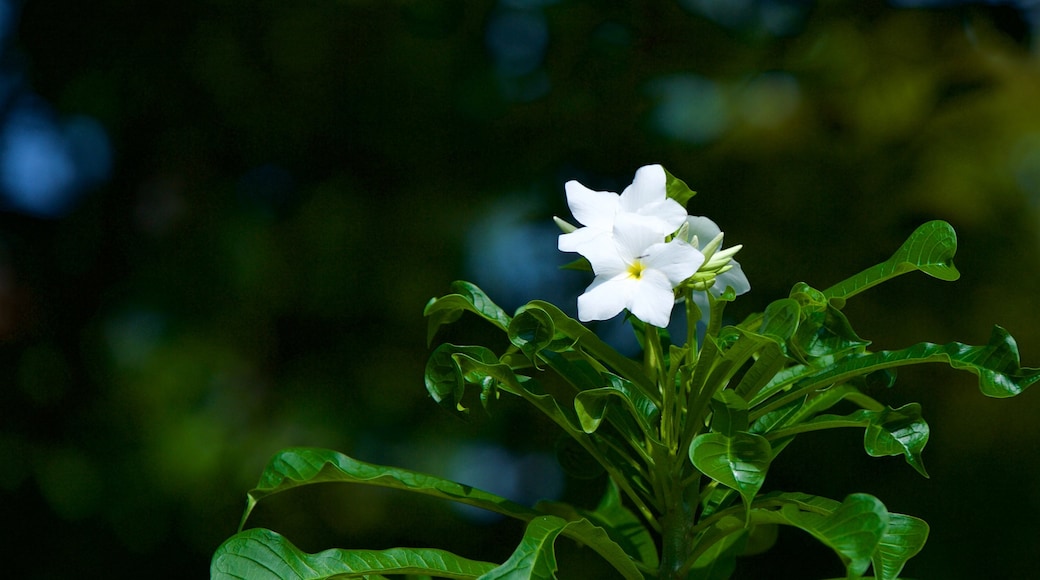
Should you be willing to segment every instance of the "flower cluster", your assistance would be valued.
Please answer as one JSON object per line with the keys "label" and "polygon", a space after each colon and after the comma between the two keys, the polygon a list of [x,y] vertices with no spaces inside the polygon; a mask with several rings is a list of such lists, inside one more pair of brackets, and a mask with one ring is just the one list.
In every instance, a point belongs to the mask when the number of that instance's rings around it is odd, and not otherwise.
{"label": "flower cluster", "polygon": [[642,321],[658,327],[667,327],[676,297],[676,290],[684,287],[694,290],[694,299],[707,301],[704,292],[709,291],[717,296],[728,287],[741,294],[749,290],[750,285],[733,257],[741,246],[720,251],[723,235],[716,224],[707,218],[688,216],[684,207],[667,194],[668,176],[660,165],[648,165],[638,170],[632,183],[621,194],[591,190],[573,180],[565,184],[568,204],[575,218],[584,227],[577,227],[557,218],[556,222],[564,232],[559,237],[558,247],[562,251],[579,253],[589,261],[595,275],[594,281],[578,299],[578,314],[581,321],[606,320],[626,309]]}

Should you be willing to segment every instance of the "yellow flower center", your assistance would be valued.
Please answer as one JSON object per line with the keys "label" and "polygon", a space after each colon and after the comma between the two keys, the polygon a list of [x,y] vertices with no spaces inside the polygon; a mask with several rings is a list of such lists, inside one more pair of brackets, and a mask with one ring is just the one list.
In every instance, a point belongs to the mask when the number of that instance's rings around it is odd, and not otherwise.
{"label": "yellow flower center", "polygon": [[640,278],[645,267],[640,260],[636,260],[630,264],[628,268],[628,272],[630,276],[636,279]]}

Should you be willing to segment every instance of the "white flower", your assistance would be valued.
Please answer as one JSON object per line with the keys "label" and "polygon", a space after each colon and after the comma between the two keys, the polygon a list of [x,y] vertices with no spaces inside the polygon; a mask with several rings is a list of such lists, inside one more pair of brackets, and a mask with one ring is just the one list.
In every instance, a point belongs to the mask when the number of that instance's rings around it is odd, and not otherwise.
{"label": "white flower", "polygon": [[683,223],[687,216],[685,209],[676,201],[667,197],[665,172],[661,165],[648,165],[637,170],[633,181],[620,195],[607,191],[594,191],[573,180],[565,184],[568,204],[576,220],[584,226],[560,235],[558,243],[559,250],[567,252],[580,252],[583,245],[602,242],[601,238],[611,238],[615,223],[619,216],[626,216],[657,234],[661,239],[675,232]]}
{"label": "white flower", "polygon": [[635,316],[646,323],[659,327],[667,327],[674,303],[674,288],[696,273],[704,261],[704,256],[695,248],[683,240],[677,238],[665,243],[665,236],[637,216],[619,214],[609,236],[601,236],[592,241],[582,244],[580,251],[589,261],[596,276],[593,282],[578,299],[578,313],[580,321],[605,320],[613,317],[626,308]]}

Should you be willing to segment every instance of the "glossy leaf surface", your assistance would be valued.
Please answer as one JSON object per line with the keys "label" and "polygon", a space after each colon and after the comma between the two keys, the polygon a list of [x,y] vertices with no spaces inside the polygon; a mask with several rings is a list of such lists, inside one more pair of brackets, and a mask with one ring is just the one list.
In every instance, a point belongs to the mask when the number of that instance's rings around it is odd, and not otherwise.
{"label": "glossy leaf surface", "polygon": [[709,433],[701,434],[693,440],[689,450],[690,459],[695,467],[707,476],[740,493],[746,505],[749,505],[764,482],[772,455],[772,450],[768,441],[762,436],[750,433],[743,432],[728,436],[718,433]]}
{"label": "glossy leaf surface", "polygon": [[384,550],[358,550],[332,549],[312,554],[305,553],[284,537],[270,530],[255,528],[238,533],[219,547],[211,561],[211,580],[321,580],[334,578],[357,577],[375,574],[422,574],[454,579],[475,579],[495,568],[495,564],[466,559],[446,551],[434,549],[396,548]]}

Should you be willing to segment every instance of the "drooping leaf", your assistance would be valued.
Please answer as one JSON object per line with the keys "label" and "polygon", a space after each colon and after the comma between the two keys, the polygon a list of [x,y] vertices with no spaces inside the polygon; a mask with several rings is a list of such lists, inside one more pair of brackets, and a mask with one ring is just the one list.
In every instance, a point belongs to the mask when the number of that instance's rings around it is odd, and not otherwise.
{"label": "drooping leaf", "polygon": [[617,569],[626,580],[641,580],[643,575],[624,551],[608,536],[604,530],[584,519],[571,521],[552,515],[544,515],[530,520],[520,543],[506,562],[481,576],[481,580],[507,579],[512,580],[554,580],[557,567],[555,552],[555,540],[561,533],[574,538],[595,550]]}
{"label": "drooping leaf", "polygon": [[771,523],[795,526],[809,533],[836,552],[845,564],[849,578],[859,578],[867,570],[888,526],[889,514],[883,504],[876,498],[867,494],[852,494],[839,504],[835,501],[805,494],[772,494],[758,499],[755,506],[775,505],[780,508],[764,509],[755,507],[751,512],[752,521],[757,524]]}
{"label": "drooping leaf", "polygon": [[429,317],[427,339],[427,344],[431,343],[438,329],[442,326],[456,321],[466,311],[473,312],[506,332],[510,322],[510,318],[503,309],[497,305],[478,287],[471,283],[463,281],[456,281],[451,284],[452,293],[440,298],[432,298],[425,307],[424,316]]}
{"label": "drooping leaf", "polygon": [[629,433],[651,439],[657,437],[654,426],[660,412],[655,404],[638,390],[629,381],[610,374],[604,376],[607,382],[605,387],[583,391],[575,395],[574,403],[576,412],[583,429],[587,433],[594,433],[607,415],[608,408],[613,408],[632,417],[640,429],[640,433]]}
{"label": "drooping leaf", "polygon": [[929,428],[921,415],[921,406],[917,403],[911,403],[897,409],[886,408],[879,412],[870,412],[870,423],[865,430],[864,445],[866,452],[873,457],[904,455],[907,462],[924,477],[928,477],[921,454],[929,438]]}
{"label": "drooping leaf", "polygon": [[906,562],[920,551],[926,542],[929,531],[929,527],[926,522],[918,518],[902,514],[890,513],[889,517],[888,526],[879,543],[872,560],[875,575],[878,580],[897,580]]}
{"label": "drooping leaf", "polygon": [[462,579],[475,579],[495,568],[495,564],[466,559],[446,551],[434,549],[398,548],[383,550],[357,550],[331,549],[313,554],[304,553],[284,537],[267,529],[255,528],[240,532],[226,541],[217,549],[211,562],[211,580],[315,580],[383,574],[428,574],[443,578]]}
{"label": "drooping leaf", "polygon": [[689,449],[690,458],[694,466],[705,475],[740,493],[746,505],[750,504],[764,482],[772,455],[772,450],[768,441],[762,436],[745,432],[739,432],[730,437],[719,433],[705,433],[694,438]]}
{"label": "drooping leaf", "polygon": [[594,511],[577,508],[569,504],[558,502],[540,502],[534,507],[540,512],[557,516],[569,521],[575,521],[583,518],[600,527],[637,563],[645,570],[656,570],[659,563],[657,548],[649,530],[636,515],[626,508],[622,502],[619,489],[612,479],[608,478],[607,488],[599,504]]}
{"label": "drooping leaf", "polygon": [[525,521],[539,515],[533,509],[471,486],[461,484],[434,476],[396,467],[381,466],[357,460],[336,451],[312,448],[288,448],[277,453],[266,466],[257,485],[247,496],[247,506],[242,519],[243,526],[258,502],[269,496],[307,485],[332,482],[371,485],[408,491],[473,506]]}
{"label": "drooping leaf", "polygon": [[948,223],[940,220],[925,223],[918,227],[889,259],[882,263],[867,269],[823,291],[827,298],[835,301],[839,307],[848,298],[896,276],[915,270],[919,270],[940,280],[951,281],[958,279],[960,275],[953,263],[953,258],[957,248],[956,233]]}

